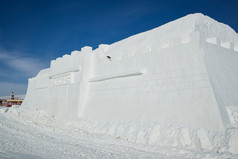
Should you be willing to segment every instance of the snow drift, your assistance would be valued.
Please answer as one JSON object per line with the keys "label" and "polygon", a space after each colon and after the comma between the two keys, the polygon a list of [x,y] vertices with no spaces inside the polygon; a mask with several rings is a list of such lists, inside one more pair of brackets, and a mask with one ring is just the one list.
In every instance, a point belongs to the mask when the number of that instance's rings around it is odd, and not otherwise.
{"label": "snow drift", "polygon": [[50,68],[40,71],[36,77],[29,79],[27,94],[23,106],[39,108],[52,113],[58,118],[67,119],[79,118],[91,124],[90,131],[98,133],[121,136],[137,142],[176,147],[184,147],[190,149],[197,149],[229,151],[233,153],[238,153],[237,147],[238,139],[237,129],[238,125],[238,73],[238,35],[232,28],[201,14],[191,14],[157,28],[128,38],[110,45],[103,44],[94,50],[87,46],[78,51],[74,51],[70,54],[51,61]]}

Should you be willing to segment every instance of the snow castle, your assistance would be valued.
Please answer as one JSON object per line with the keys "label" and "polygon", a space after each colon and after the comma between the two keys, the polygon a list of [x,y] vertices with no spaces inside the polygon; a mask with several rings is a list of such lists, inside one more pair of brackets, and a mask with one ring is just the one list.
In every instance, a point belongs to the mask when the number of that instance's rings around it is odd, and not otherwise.
{"label": "snow castle", "polygon": [[[78,51],[74,51],[70,54],[51,61],[50,67],[39,72],[37,76],[29,79],[27,94],[23,105],[42,109],[52,113],[59,118],[66,119],[80,118],[85,121],[101,123],[101,127],[108,127],[105,131],[99,128],[91,130],[98,132],[124,136],[129,139],[143,142],[144,138],[148,144],[163,144],[171,146],[177,145],[185,147],[210,149],[218,144],[216,140],[220,140],[219,144],[223,144],[225,140],[219,135],[214,139],[214,132],[224,132],[225,139],[229,127],[229,141],[226,140],[229,151],[237,153],[238,131],[238,34],[228,26],[201,14],[191,14],[149,31],[135,35],[110,45],[102,44],[95,50],[87,46]],[[171,134],[164,136],[161,132],[165,130]],[[161,134],[167,140],[162,142]],[[194,136],[198,137],[199,143],[195,140]],[[175,127],[176,131],[172,130],[170,126]]]}

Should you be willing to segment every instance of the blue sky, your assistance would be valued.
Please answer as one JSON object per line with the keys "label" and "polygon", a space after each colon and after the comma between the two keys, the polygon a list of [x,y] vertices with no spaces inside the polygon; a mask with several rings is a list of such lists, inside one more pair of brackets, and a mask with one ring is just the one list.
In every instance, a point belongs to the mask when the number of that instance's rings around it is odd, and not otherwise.
{"label": "blue sky", "polygon": [[238,33],[238,0],[178,0],[128,0],[108,1],[104,0],[96,1],[84,0],[86,1],[74,0],[0,0],[0,96],[9,95],[12,90],[17,94],[25,94],[27,86],[28,78],[33,77],[42,69],[49,66],[51,60],[75,50],[79,50],[84,46],[91,46],[95,49],[100,44],[110,44],[128,37],[135,34],[149,30],[176,19],[191,13],[199,12],[209,16],[221,22],[228,24]]}

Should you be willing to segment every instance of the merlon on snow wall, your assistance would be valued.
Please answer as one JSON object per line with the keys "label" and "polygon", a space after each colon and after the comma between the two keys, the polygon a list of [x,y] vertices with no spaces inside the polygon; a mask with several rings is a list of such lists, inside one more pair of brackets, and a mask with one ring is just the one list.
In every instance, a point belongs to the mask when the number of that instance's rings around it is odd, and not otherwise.
{"label": "merlon on snow wall", "polygon": [[[87,46],[82,48],[81,51],[73,51],[70,56],[69,54],[51,61],[50,67],[39,72],[37,76],[29,79],[27,94],[23,105],[31,107],[40,108],[53,114],[59,118],[66,119],[71,119],[78,118],[90,122],[97,122],[117,127],[111,134],[119,133],[118,128],[129,123],[137,124],[142,123],[146,125],[158,123],[161,128],[161,124],[174,125],[178,128],[181,124],[190,129],[199,129],[200,134],[200,147],[208,148],[214,146],[211,137],[211,132],[226,132],[228,127],[231,134],[237,131],[238,121],[238,36],[236,32],[228,26],[201,14],[191,14],[149,31],[138,34],[110,45],[102,44],[95,50]],[[233,144],[238,142],[238,135],[236,133],[233,136],[237,142],[232,143],[228,143],[229,151],[238,153]],[[151,134],[148,140],[152,142],[151,136],[156,134]],[[107,129],[102,133],[108,133]],[[125,136],[131,137],[124,132]]]}

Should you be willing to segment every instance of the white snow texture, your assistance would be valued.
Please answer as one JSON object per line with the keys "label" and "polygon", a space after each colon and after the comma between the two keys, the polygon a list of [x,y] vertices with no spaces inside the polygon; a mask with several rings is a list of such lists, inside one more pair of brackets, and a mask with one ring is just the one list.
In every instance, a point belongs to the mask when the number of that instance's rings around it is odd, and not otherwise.
{"label": "white snow texture", "polygon": [[36,77],[29,79],[27,94],[22,107],[34,107],[54,114],[57,118],[67,120],[79,119],[87,123],[89,132],[122,137],[135,142],[151,145],[174,147],[180,147],[193,150],[202,150],[207,151],[216,150],[233,153],[238,153],[238,73],[238,34],[228,26],[199,13],[186,16],[149,31],[135,35],[110,45],[103,44],[94,50],[87,46],[78,51],[74,51],[70,54],[51,61],[50,67],[39,72]]}

